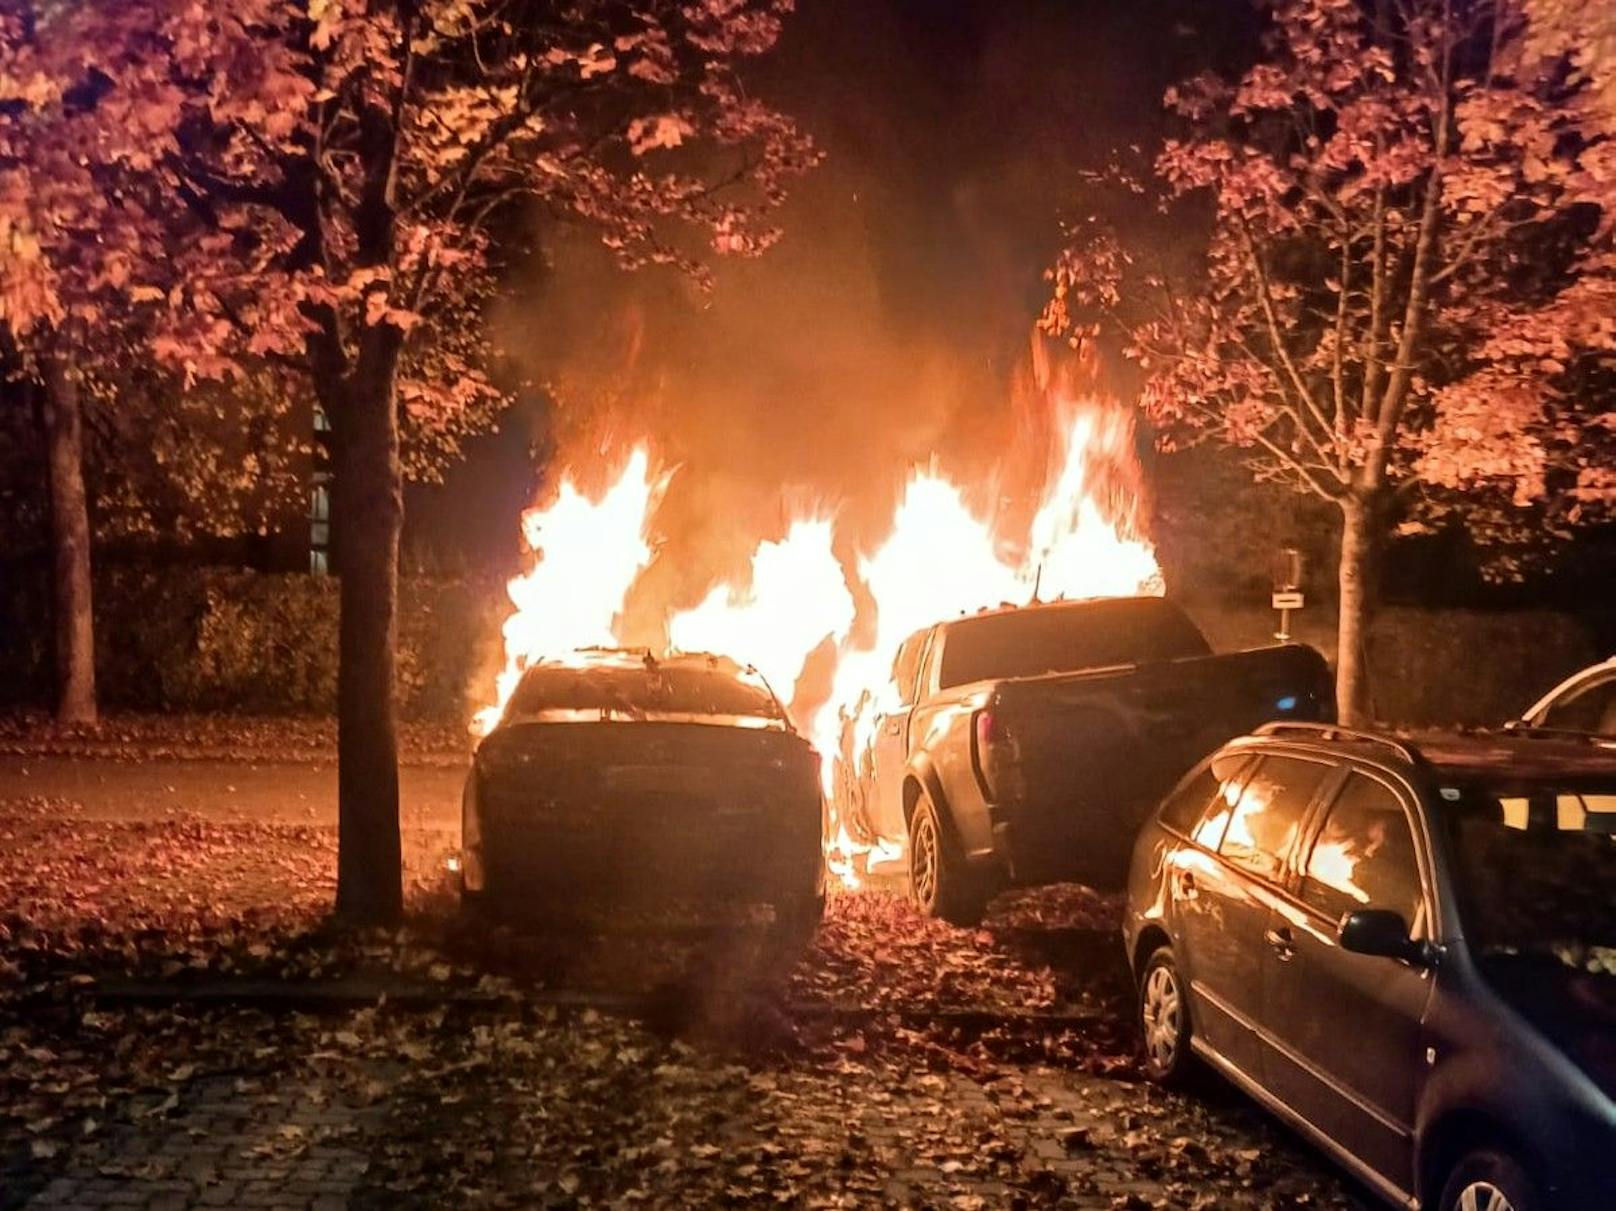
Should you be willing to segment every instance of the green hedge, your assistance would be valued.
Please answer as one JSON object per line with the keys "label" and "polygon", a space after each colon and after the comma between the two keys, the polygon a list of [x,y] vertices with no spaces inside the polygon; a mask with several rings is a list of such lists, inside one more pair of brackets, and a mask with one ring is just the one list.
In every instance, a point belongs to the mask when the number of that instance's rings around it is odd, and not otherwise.
{"label": "green hedge", "polygon": [[[1373,709],[1377,718],[1401,726],[1495,725],[1515,717],[1566,676],[1599,658],[1586,625],[1570,615],[1541,610],[1493,611],[1388,607],[1378,612],[1370,628],[1369,657]],[[1189,601],[1182,603],[1219,650],[1270,644],[1278,614],[1258,603],[1245,606]],[[1334,664],[1336,635],[1333,608],[1314,606],[1292,615],[1292,637],[1320,648]]]}
{"label": "green hedge", "polygon": [[[338,583],[332,578],[193,567],[155,570],[110,569],[97,575],[95,589],[98,694],[104,708],[146,711],[217,711],[256,714],[330,714],[335,707]],[[498,661],[498,626],[508,606],[497,585],[405,579],[400,586],[398,708],[406,719],[446,721],[463,720],[489,686]],[[51,642],[45,578],[35,575],[9,581],[0,593],[0,626],[17,641],[0,650],[0,699],[14,706],[49,703]]]}
{"label": "green hedge", "polygon": [[[138,570],[116,567],[98,572],[96,584],[98,690],[106,709],[324,715],[335,709],[338,582],[329,578],[196,567]],[[1597,658],[1585,628],[1570,616],[1542,611],[1495,612],[1390,608],[1379,613],[1371,632],[1371,668],[1377,716],[1406,725],[1491,724],[1514,716],[1565,675]],[[510,607],[500,584],[403,579],[400,589],[399,709],[406,720],[463,722],[488,692],[499,663],[499,626]],[[47,584],[42,573],[0,578],[0,706],[45,706],[51,698],[51,638]],[[1261,604],[1187,602],[1187,608],[1220,651],[1270,642],[1275,615]],[[1295,616],[1296,636],[1334,656],[1334,620],[1329,610],[1313,607]]]}

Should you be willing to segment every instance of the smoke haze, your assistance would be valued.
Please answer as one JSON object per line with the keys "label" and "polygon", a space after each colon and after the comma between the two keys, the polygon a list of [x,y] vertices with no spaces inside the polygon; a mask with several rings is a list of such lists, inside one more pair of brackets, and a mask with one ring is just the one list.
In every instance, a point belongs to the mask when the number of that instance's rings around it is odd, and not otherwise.
{"label": "smoke haze", "polygon": [[528,376],[555,387],[554,458],[546,479],[569,469],[587,481],[618,468],[628,444],[647,437],[665,462],[679,465],[657,518],[660,551],[630,609],[630,633],[647,639],[667,607],[693,605],[718,578],[739,579],[758,540],[781,537],[789,517],[816,506],[836,513],[843,562],[882,536],[909,469],[934,461],[957,482],[976,486],[980,510],[1016,503],[993,498],[1038,490],[1048,435],[1028,358],[1030,327],[1043,301],[1042,269],[1059,245],[1059,216],[1081,200],[1080,169],[1097,165],[1112,147],[1149,138],[1163,87],[1207,54],[1191,14],[1225,4],[951,3],[928,0],[803,0],[779,49],[758,71],[755,86],[806,126],[827,154],[823,167],[798,183],[780,218],[785,236],[759,260],[718,262],[713,289],[704,294],[669,271],[618,272],[605,252],[574,235],[550,242],[544,264],[496,319],[500,340]]}

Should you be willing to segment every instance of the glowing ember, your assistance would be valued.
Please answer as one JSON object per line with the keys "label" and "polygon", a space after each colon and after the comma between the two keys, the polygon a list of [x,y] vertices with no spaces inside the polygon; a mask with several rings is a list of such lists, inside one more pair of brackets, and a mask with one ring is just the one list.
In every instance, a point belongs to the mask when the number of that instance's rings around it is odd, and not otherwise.
{"label": "glowing ember", "polygon": [[652,556],[648,535],[649,521],[667,480],[652,473],[650,452],[643,446],[635,448],[619,478],[595,501],[583,494],[569,476],[563,478],[553,503],[525,511],[521,520],[524,537],[535,558],[531,570],[509,582],[508,591],[517,611],[503,624],[506,664],[496,684],[496,702],[476,715],[475,728],[482,734],[492,729],[526,667],[538,660],[564,655],[583,647],[615,645],[617,621],[626,595]]}
{"label": "glowing ember", "polygon": [[[934,469],[912,475],[895,510],[889,535],[858,561],[857,574],[875,609],[854,645],[855,595],[834,549],[834,524],[821,516],[797,519],[780,540],[761,543],[753,555],[748,586],[719,585],[696,607],[669,616],[669,642],[677,650],[717,652],[756,667],[788,702],[810,654],[829,639],[839,646],[828,700],[803,724],[822,755],[825,789],[833,807],[826,843],[827,863],[848,886],[858,886],[860,863],[866,870],[903,857],[877,838],[855,838],[834,807],[838,765],[846,782],[858,772],[888,701],[891,666],[904,638],[937,622],[1009,603],[1162,592],[1159,571],[1150,545],[1135,536],[1138,476],[1130,412],[1123,408],[1055,399],[1049,405],[1060,422],[1045,489],[1023,535],[1000,535],[996,521],[973,513],[961,489]],[[536,557],[532,570],[509,585],[517,611],[505,626],[507,664],[499,679],[497,702],[477,717],[484,730],[492,726],[525,667],[583,646],[614,644],[625,599],[652,557],[648,536],[665,481],[653,475],[650,453],[641,446],[602,497],[592,501],[565,478],[553,503],[523,514],[524,533]]]}

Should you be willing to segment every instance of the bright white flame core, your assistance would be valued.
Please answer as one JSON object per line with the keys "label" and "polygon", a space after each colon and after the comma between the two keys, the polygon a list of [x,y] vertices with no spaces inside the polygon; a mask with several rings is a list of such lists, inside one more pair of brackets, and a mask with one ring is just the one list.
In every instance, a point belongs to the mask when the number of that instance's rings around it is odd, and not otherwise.
{"label": "bright white flame core", "polygon": [[762,542],[753,556],[750,589],[719,585],[695,608],[674,615],[669,621],[669,639],[673,649],[692,652],[719,652],[756,667],[782,699],[788,702],[809,654],[829,637],[843,642],[854,620],[855,604],[832,548],[834,523],[827,519],[805,519],[794,522],[781,542]]}

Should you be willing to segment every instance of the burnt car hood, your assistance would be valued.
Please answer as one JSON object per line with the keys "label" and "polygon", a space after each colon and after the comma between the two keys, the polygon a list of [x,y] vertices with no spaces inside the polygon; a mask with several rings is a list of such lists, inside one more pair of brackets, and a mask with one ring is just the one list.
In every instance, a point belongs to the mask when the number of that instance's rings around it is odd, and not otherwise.
{"label": "burnt car hood", "polygon": [[1551,956],[1495,955],[1483,959],[1479,966],[1493,990],[1590,1078],[1608,1098],[1616,1101],[1616,975],[1576,969]]}

